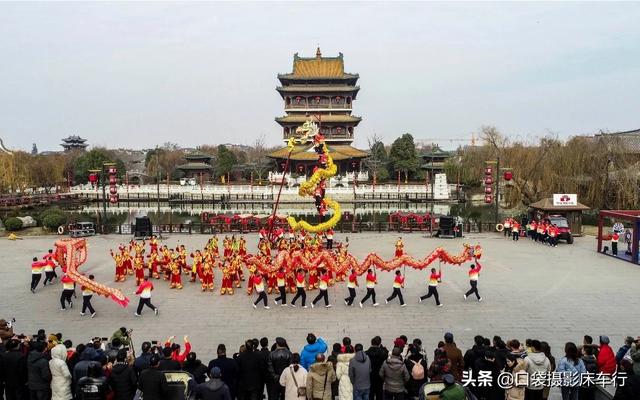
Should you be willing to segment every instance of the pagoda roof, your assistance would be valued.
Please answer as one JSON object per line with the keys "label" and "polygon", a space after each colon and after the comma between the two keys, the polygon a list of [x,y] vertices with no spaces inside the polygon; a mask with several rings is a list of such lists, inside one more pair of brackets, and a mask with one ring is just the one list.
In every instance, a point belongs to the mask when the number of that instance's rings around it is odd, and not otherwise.
{"label": "pagoda roof", "polygon": [[79,136],[75,135],[71,135],[66,138],[60,139],[64,142],[86,142],[87,139],[82,138]]}
{"label": "pagoda roof", "polygon": [[182,157],[186,160],[211,160],[212,156],[210,155],[198,152],[194,152],[185,155]]}
{"label": "pagoda roof", "polygon": [[292,85],[275,87],[278,92],[301,92],[310,93],[335,92],[357,92],[360,90],[360,86],[347,85],[299,85]]}
{"label": "pagoda roof", "polygon": [[[367,152],[360,150],[349,145],[330,145],[329,143],[328,147],[330,155],[334,160],[339,161],[354,158],[364,158],[370,156]],[[312,142],[304,145],[296,145],[292,151],[290,159],[297,161],[313,161],[318,159],[318,154],[313,148]],[[269,154],[267,157],[279,159],[286,159],[289,154],[289,147],[283,147]]]}
{"label": "pagoda roof", "polygon": [[287,74],[279,74],[278,78],[293,79],[328,78],[349,79],[358,78],[358,74],[349,74],[344,72],[344,67],[343,54],[339,53],[337,57],[323,57],[318,46],[315,57],[300,57],[297,52],[294,54],[293,69],[291,73]]}
{"label": "pagoda roof", "polygon": [[[321,117],[321,123],[337,123],[341,122],[346,123],[358,123],[363,119],[360,117],[345,114],[333,115],[324,115],[324,113]],[[290,115],[274,118],[279,123],[290,123],[301,124],[307,121],[309,117],[303,114],[290,114]]]}
{"label": "pagoda roof", "polygon": [[177,165],[177,169],[182,170],[213,170],[213,168],[211,165],[201,162],[190,162],[182,165],[178,166]]}
{"label": "pagoda roof", "polygon": [[589,210],[589,207],[579,202],[575,205],[571,206],[557,206],[553,204],[553,198],[544,198],[536,202],[529,204],[529,207],[532,208],[544,211],[578,211]]}

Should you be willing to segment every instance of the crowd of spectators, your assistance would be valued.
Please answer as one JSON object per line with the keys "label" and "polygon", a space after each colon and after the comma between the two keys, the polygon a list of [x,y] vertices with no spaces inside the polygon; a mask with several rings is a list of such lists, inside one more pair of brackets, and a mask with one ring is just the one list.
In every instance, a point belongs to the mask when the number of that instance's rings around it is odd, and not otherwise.
{"label": "crowd of spectators", "polygon": [[[99,399],[130,400],[142,397],[146,400],[168,400],[170,389],[166,371],[189,372],[188,388],[195,398],[210,400],[327,400],[425,400],[428,383],[441,382],[435,398],[447,400],[543,400],[549,397],[550,385],[522,377],[555,372],[563,375],[560,385],[563,400],[594,400],[596,384],[583,382],[579,377],[585,374],[625,375],[624,385],[616,388],[614,400],[640,400],[640,339],[626,338],[624,344],[615,353],[607,336],[600,336],[596,344],[590,336],[584,336],[581,344],[566,343],[562,357],[553,357],[548,343],[534,339],[504,341],[499,337],[488,338],[476,336],[472,347],[464,352],[456,345],[453,334],[447,332],[434,350],[427,351],[419,338],[410,340],[402,334],[386,347],[379,336],[373,337],[367,347],[346,337],[329,347],[324,339],[311,333],[306,338],[307,344],[298,352],[290,348],[285,338],[277,337],[272,344],[268,338],[248,339],[234,354],[229,354],[225,344],[219,344],[214,358],[205,364],[192,349],[187,336],[180,345],[173,336],[161,343],[154,341],[142,342],[137,356],[132,345],[132,332],[123,327],[117,330],[109,337],[97,338],[76,345],[61,334],[47,334],[43,329],[32,335],[16,335],[7,321],[0,320],[0,392],[8,400],[22,399],[41,400]],[[498,382],[499,376],[507,374],[513,378],[508,385]],[[475,377],[489,378],[488,385],[476,384]]]}

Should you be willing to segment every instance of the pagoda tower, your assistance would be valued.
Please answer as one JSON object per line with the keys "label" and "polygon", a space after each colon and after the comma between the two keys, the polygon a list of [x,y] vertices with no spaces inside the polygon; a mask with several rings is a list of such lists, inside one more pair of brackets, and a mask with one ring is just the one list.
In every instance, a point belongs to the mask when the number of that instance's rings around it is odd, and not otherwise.
{"label": "pagoda tower", "polygon": [[[281,85],[276,88],[284,103],[285,116],[274,118],[283,130],[283,138],[285,142],[295,134],[296,128],[308,120],[315,121],[318,125],[340,174],[360,170],[361,159],[367,157],[368,153],[352,147],[355,127],[360,123],[361,118],[352,114],[352,105],[360,89],[357,85],[359,74],[344,73],[343,53],[339,53],[337,57],[323,57],[319,47],[314,57],[306,58],[294,53],[292,73],[277,74]],[[292,153],[288,171],[309,175],[317,160],[317,155],[309,145],[296,146]],[[289,149],[285,147],[268,155],[277,161],[278,171],[283,171]]]}

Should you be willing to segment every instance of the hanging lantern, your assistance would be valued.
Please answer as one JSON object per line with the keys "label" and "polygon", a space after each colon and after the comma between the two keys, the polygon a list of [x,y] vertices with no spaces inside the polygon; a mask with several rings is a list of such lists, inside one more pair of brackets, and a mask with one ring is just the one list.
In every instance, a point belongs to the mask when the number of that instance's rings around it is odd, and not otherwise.
{"label": "hanging lantern", "polygon": [[111,195],[109,199],[110,203],[114,204],[118,202],[118,196],[117,194],[115,195]]}
{"label": "hanging lantern", "polygon": [[485,177],[484,181],[485,185],[492,185],[493,183],[493,178],[489,176]]}
{"label": "hanging lantern", "polygon": [[117,169],[114,167],[109,167],[108,169],[108,173],[114,175],[117,173]]}
{"label": "hanging lantern", "polygon": [[493,174],[493,170],[492,167],[488,166],[486,167],[485,167],[484,171],[485,175],[489,176]]}
{"label": "hanging lantern", "polygon": [[505,181],[509,181],[512,180],[513,176],[513,173],[510,171],[506,171],[503,176]]}
{"label": "hanging lantern", "polygon": [[117,193],[117,188],[115,186],[111,186],[109,190],[110,194],[112,195],[116,195]]}
{"label": "hanging lantern", "polygon": [[488,186],[486,186],[484,190],[485,194],[490,194],[488,195],[492,194],[493,190],[492,187]]}
{"label": "hanging lantern", "polygon": [[485,195],[484,199],[485,203],[490,204],[493,202],[493,196],[489,194]]}
{"label": "hanging lantern", "polygon": [[109,184],[112,185],[116,185],[117,183],[117,177],[114,175],[110,175],[109,178]]}
{"label": "hanging lantern", "polygon": [[93,184],[97,182],[98,178],[97,174],[93,173],[91,173],[88,178],[90,183]]}
{"label": "hanging lantern", "polygon": [[110,197],[109,201],[113,204],[118,202],[117,179],[117,169],[114,167],[109,167],[107,171],[108,171],[109,175],[109,189]]}

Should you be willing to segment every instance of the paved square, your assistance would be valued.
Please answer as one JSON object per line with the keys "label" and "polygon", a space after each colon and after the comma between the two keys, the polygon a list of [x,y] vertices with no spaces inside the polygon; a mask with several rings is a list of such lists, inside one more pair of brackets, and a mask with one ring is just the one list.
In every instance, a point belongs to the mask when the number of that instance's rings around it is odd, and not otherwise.
{"label": "paved square", "polygon": [[[39,288],[36,294],[29,293],[31,257],[43,255],[57,237],[28,238],[13,242],[4,239],[0,240],[2,310],[0,318],[16,317],[17,331],[34,332],[41,327],[52,332],[62,332],[76,342],[96,336],[108,336],[121,325],[133,328],[137,338],[164,340],[168,335],[189,335],[196,351],[206,360],[213,356],[218,343],[226,343],[230,349],[237,349],[245,338],[265,336],[272,338],[279,335],[286,337],[294,349],[301,347],[307,332],[315,332],[331,342],[339,341],[345,335],[368,345],[371,336],[379,334],[387,345],[400,334],[421,338],[428,349],[434,348],[446,331],[453,331],[459,346],[464,349],[470,347],[474,334],[500,335],[505,339],[541,338],[550,342],[554,355],[561,356],[565,341],[581,341],[582,335],[609,335],[616,349],[625,335],[638,335],[638,324],[633,315],[638,306],[637,284],[640,273],[638,266],[596,254],[594,237],[577,238],[574,244],[552,248],[524,240],[514,243],[497,234],[471,235],[464,239],[433,239],[416,233],[403,235],[407,253],[422,257],[440,245],[455,254],[461,250],[463,241],[484,246],[483,269],[479,282],[479,290],[484,299],[482,303],[462,298],[469,285],[467,275],[468,264],[460,268],[442,264],[443,280],[439,290],[444,307],[436,308],[432,298],[418,305],[417,297],[425,292],[427,272],[407,269],[407,282],[404,294],[409,306],[401,309],[397,303],[384,306],[384,298],[391,293],[392,273],[381,273],[377,290],[381,307],[349,308],[342,301],[348,291],[343,283],[330,289],[331,309],[271,308],[254,310],[251,306],[254,297],[247,297],[243,290],[230,297],[200,292],[199,285],[186,283],[183,291],[169,290],[167,281],[156,281],[153,302],[161,308],[158,318],[146,309],[141,319],[132,315],[137,304],[133,278],[122,283],[113,284],[114,265],[107,251],[130,238],[116,235],[88,238],[89,258],[81,270],[95,275],[97,280],[121,288],[131,299],[131,305],[125,310],[106,298],[93,298],[98,314],[95,319],[79,316],[80,298],[70,312],[59,311],[60,284]],[[350,250],[360,260],[369,252],[376,251],[385,259],[391,259],[397,234],[365,234],[350,234]],[[174,235],[164,240],[171,246],[184,243],[188,250],[202,247],[209,237],[198,235]],[[248,235],[250,251],[255,251],[256,235]],[[358,297],[363,295],[364,280],[361,276]],[[220,284],[221,273],[216,270],[216,290]],[[337,235],[337,240],[344,240],[345,235]]]}

